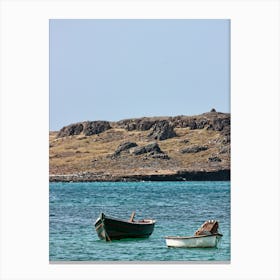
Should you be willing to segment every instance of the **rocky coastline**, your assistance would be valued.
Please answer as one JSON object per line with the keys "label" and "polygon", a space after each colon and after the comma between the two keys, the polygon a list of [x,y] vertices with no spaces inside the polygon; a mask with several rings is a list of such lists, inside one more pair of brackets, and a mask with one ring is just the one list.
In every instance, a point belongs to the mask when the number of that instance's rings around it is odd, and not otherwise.
{"label": "rocky coastline", "polygon": [[228,168],[227,170],[209,171],[192,171],[180,172],[172,174],[148,174],[124,176],[118,176],[107,174],[99,174],[87,173],[77,174],[55,175],[49,175],[50,182],[127,182],[150,181],[230,181],[230,171]]}
{"label": "rocky coastline", "polygon": [[195,116],[153,117],[146,117],[134,119],[128,119],[115,122],[103,121],[86,121],[68,125],[56,132],[50,132],[49,151],[50,158],[49,167],[49,182],[82,182],[105,181],[221,181],[230,180],[230,114],[217,112],[213,109],[209,112]]}

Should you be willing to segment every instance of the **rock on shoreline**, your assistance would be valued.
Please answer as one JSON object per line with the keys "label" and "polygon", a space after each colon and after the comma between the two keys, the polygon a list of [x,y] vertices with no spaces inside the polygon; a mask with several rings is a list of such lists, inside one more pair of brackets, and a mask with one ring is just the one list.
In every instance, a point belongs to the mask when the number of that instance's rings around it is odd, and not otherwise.
{"label": "rock on shoreline", "polygon": [[107,173],[101,174],[87,173],[81,174],[49,175],[50,182],[100,182],[104,181],[111,182],[125,181],[129,182],[138,181],[230,181],[230,170],[226,169],[227,170],[211,171],[184,171],[178,172],[171,174],[154,174],[122,176],[106,174]]}

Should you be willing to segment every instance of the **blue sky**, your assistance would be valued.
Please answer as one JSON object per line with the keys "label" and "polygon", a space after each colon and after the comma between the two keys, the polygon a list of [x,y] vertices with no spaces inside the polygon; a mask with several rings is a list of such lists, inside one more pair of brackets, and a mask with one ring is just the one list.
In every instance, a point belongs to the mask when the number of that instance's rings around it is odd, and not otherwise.
{"label": "blue sky", "polygon": [[88,120],[105,120],[114,121],[129,118],[148,116],[161,116],[194,115],[209,111],[213,108],[222,112],[230,112],[230,20],[224,20],[135,20],[91,20],[55,20],[50,20],[50,130],[58,130],[67,124]]}

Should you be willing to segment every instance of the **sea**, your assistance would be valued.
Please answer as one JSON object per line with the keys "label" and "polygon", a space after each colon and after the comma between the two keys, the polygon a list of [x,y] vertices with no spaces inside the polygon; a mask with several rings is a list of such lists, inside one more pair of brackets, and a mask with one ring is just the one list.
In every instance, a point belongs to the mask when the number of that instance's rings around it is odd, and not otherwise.
{"label": "sea", "polygon": [[[98,263],[137,262],[141,263],[166,262],[230,262],[231,255],[230,250],[230,181],[197,181],[193,182],[187,181],[177,182],[165,181],[163,182],[97,182],[67,183],[57,182],[49,184],[49,262],[91,262]],[[99,239],[94,228],[94,224],[101,212],[116,218],[129,219],[132,211],[136,212],[135,219],[151,218],[156,220],[154,231],[149,238],[141,239],[125,239],[117,241],[107,242]],[[164,236],[191,236],[205,221],[211,219],[219,220],[219,231],[223,236],[217,248],[167,248]]]}

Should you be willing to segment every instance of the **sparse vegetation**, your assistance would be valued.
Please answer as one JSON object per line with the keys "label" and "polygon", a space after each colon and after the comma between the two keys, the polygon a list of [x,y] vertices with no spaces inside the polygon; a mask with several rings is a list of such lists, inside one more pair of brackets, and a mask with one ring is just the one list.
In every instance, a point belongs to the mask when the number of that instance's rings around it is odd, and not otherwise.
{"label": "sparse vegetation", "polygon": [[[208,120],[209,125],[199,129],[195,129],[178,125],[178,117],[176,117],[177,125],[173,127],[175,133],[172,138],[156,141],[163,155],[154,157],[152,153],[137,154],[129,151],[129,149],[135,149],[135,146],[144,147],[154,142],[149,136],[153,128],[143,130],[132,129],[132,122],[126,121],[130,125],[128,130],[120,121],[121,126],[117,123],[110,123],[110,128],[100,133],[87,136],[83,134],[69,135],[58,138],[59,132],[50,132],[49,139],[49,155],[50,159],[49,164],[50,180],[59,176],[74,175],[78,178],[92,178],[92,180],[108,180],[116,178],[132,177],[144,175],[175,174],[185,172],[195,172],[199,171],[212,172],[222,170],[230,170],[230,141],[223,141],[224,137],[223,130],[218,130],[212,129],[210,121]],[[128,148],[126,152],[117,152],[118,156],[114,156],[123,143],[136,143]],[[208,147],[197,152],[192,152],[182,153],[183,150],[188,151],[194,147]],[[150,118],[144,118],[145,121],[151,122]],[[227,127],[227,137],[230,139],[228,135],[229,128]],[[142,129],[144,124],[138,121],[141,125]],[[211,116],[218,113],[212,112]],[[152,121],[157,121],[154,117]]]}

